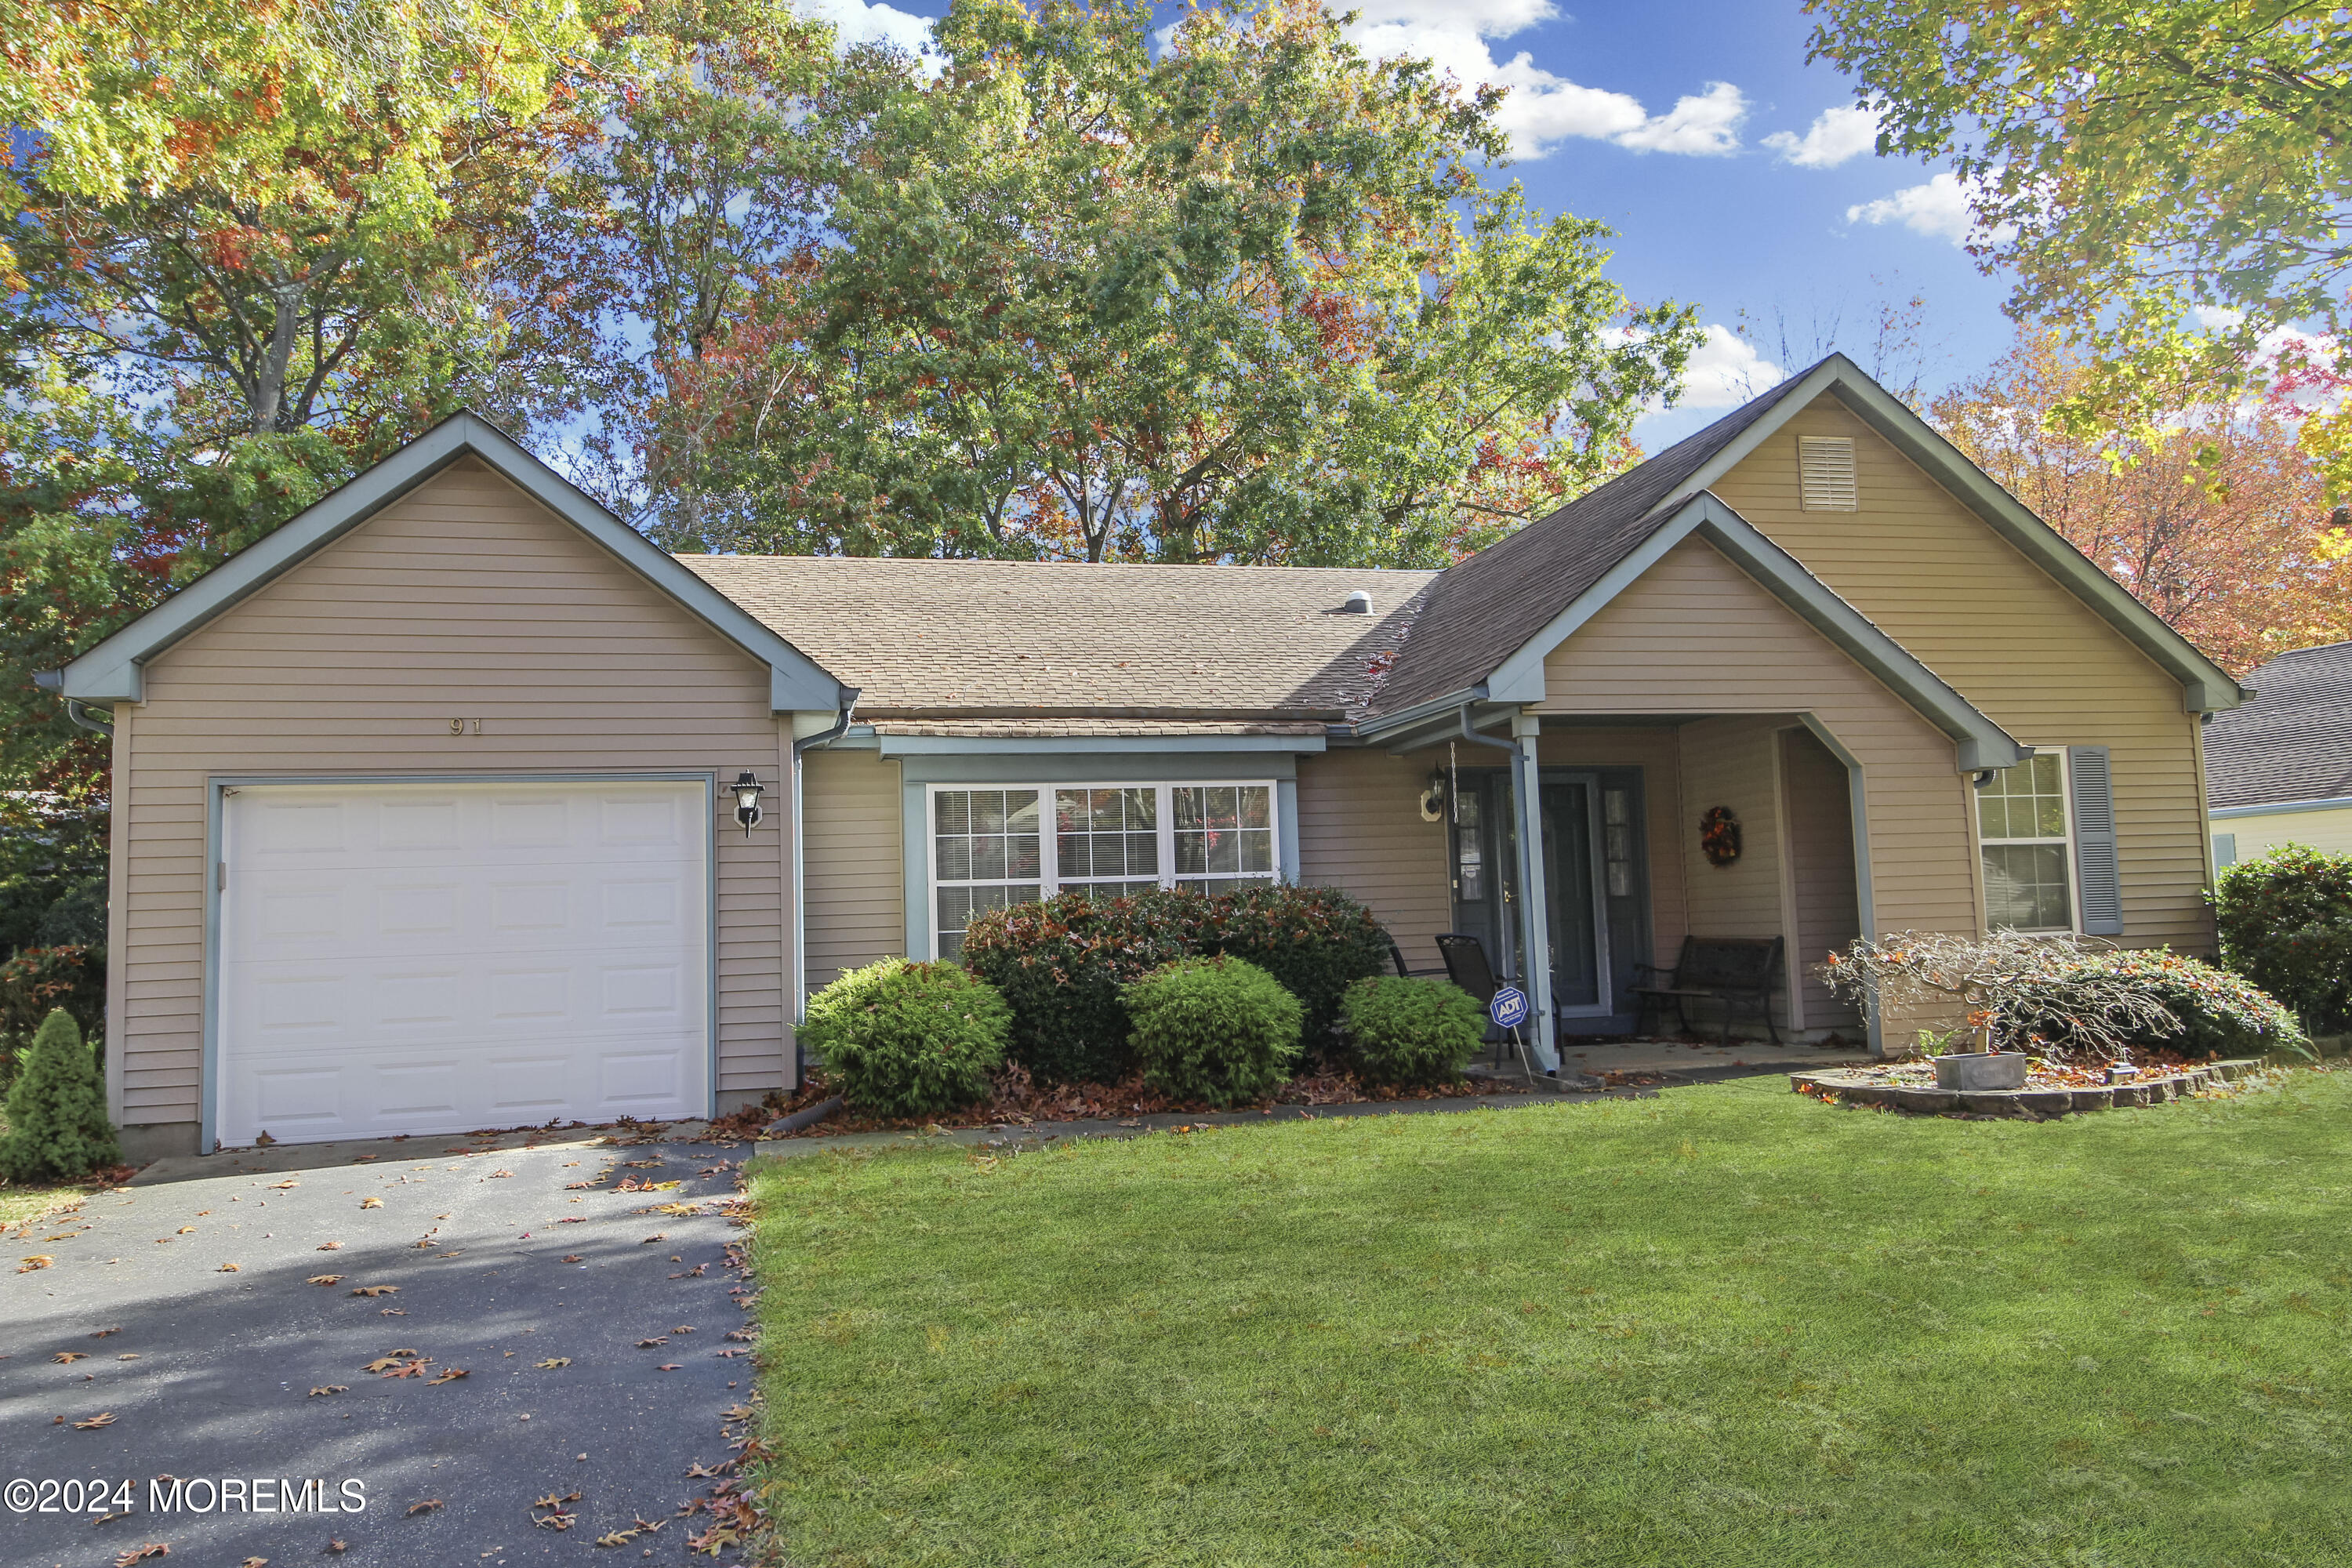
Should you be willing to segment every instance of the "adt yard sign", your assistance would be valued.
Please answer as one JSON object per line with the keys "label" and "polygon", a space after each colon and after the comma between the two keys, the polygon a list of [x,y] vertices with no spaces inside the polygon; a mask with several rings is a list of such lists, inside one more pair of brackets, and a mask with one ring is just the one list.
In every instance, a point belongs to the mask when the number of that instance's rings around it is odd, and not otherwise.
{"label": "adt yard sign", "polygon": [[1515,987],[1506,986],[1498,989],[1490,1000],[1488,1010],[1490,1017],[1496,1026],[1507,1029],[1517,1028],[1528,1019],[1530,1009],[1525,994]]}

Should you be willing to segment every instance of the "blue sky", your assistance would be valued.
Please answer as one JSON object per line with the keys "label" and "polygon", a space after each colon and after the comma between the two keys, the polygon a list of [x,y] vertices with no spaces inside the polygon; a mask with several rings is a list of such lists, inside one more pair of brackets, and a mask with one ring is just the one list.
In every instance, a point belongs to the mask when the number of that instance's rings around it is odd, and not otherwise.
{"label": "blue sky", "polygon": [[[1948,174],[1877,156],[1848,79],[1829,65],[1804,63],[1810,22],[1793,0],[1353,0],[1359,41],[1375,54],[1425,54],[1466,80],[1490,80],[1512,89],[1503,114],[1518,155],[1511,170],[1542,210],[1602,220],[1617,231],[1613,277],[1635,299],[1695,303],[1710,330],[1679,408],[1645,419],[1637,434],[1654,450],[1810,360],[1824,339],[1871,367],[1871,339],[1880,300],[1924,295],[1926,353],[1915,369],[1927,394],[1976,374],[2006,350],[2011,330],[1999,310],[2003,281],[1980,275],[1959,247],[1965,211]],[[803,10],[835,19],[845,38],[881,37],[919,47],[933,4],[800,0]],[[1732,335],[1744,311],[1756,329],[1760,355]],[[1783,321],[1791,351],[1779,350]]]}

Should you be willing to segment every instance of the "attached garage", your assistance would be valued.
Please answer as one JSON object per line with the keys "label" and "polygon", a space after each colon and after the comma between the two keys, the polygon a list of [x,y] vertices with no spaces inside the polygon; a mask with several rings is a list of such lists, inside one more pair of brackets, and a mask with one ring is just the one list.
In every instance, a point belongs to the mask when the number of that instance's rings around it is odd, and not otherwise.
{"label": "attached garage", "polygon": [[712,1061],[711,836],[708,781],[530,781],[223,785],[220,821],[217,1060],[220,1139],[239,1145],[266,1131],[278,1142],[443,1131],[560,1120],[672,1119],[707,1113]]}

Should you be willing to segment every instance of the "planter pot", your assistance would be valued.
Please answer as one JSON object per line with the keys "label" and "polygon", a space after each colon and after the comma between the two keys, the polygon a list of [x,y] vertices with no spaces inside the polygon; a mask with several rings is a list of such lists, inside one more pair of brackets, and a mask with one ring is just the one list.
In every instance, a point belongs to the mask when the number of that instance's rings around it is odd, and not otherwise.
{"label": "planter pot", "polygon": [[2027,1079],[2028,1057],[2022,1052],[1978,1052],[1950,1054],[1934,1058],[1938,1088],[1960,1090],[2011,1090],[2022,1088]]}

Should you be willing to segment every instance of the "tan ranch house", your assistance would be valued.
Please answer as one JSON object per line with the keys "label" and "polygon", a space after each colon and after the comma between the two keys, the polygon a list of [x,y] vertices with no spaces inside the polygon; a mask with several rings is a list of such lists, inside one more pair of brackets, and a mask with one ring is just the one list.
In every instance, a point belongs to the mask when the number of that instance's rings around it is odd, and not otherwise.
{"label": "tan ranch house", "polygon": [[[1801,1035],[1906,1039],[1900,1020],[1860,1021],[1810,971],[1856,932],[2013,926],[2210,951],[2200,723],[2241,700],[2234,683],[1843,357],[1832,357],[1504,542],[1442,572],[666,555],[483,421],[449,419],[46,679],[114,738],[108,1093],[135,1154],[585,1119],[699,1117],[795,1082],[794,1022],[814,989],[881,955],[952,953],[971,910],[1065,889],[1286,879],[1341,887],[1369,902],[1420,968],[1443,931],[1475,932],[1536,1001],[1547,1067],[1559,1034],[1631,1030],[1636,964],[1671,964],[1687,933],[1786,939],[1774,1022]],[[1738,823],[1742,852],[1727,865],[1701,854],[1699,820],[1719,806]],[[762,794],[747,828],[733,787],[747,773]]]}

